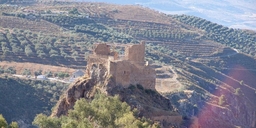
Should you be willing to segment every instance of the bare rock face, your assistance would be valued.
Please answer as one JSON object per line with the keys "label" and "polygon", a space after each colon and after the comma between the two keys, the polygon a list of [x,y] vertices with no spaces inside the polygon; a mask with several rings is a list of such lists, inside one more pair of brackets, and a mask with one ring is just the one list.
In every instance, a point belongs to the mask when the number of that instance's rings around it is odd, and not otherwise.
{"label": "bare rock face", "polygon": [[132,108],[136,108],[139,112],[138,111],[138,116],[142,117],[143,116],[150,119],[160,121],[163,127],[168,127],[172,125],[181,123],[182,117],[178,113],[173,111],[172,105],[168,99],[164,97],[154,90],[145,89],[140,85],[131,85],[130,87],[126,88],[122,86],[111,86],[114,84],[111,79],[111,76],[108,76],[106,68],[104,66],[100,67],[92,67],[91,72],[91,79],[85,76],[76,81],[74,84],[70,85],[69,89],[66,92],[60,99],[55,108],[51,116],[56,116],[58,117],[62,115],[66,115],[69,109],[72,109],[76,101],[81,98],[92,99],[97,89],[101,91],[101,92],[111,96],[118,95],[120,96],[120,100],[128,103]]}
{"label": "bare rock face", "polygon": [[93,88],[93,83],[88,79],[82,79],[77,81],[72,85],[71,85],[67,91],[60,99],[57,104],[55,109],[52,114],[52,116],[58,116],[58,117],[62,115],[66,115],[69,109],[72,109],[76,101],[77,100],[88,95],[86,92],[90,92],[88,91]]}
{"label": "bare rock face", "polygon": [[83,98],[89,99],[93,98],[96,88],[98,88],[101,90],[105,90],[106,92],[106,86],[103,86],[111,83],[109,80],[111,80],[106,78],[108,77],[106,74],[107,70],[103,66],[101,67],[93,67],[93,69],[91,69],[92,73],[90,74],[92,74],[91,78],[84,76],[78,79],[75,83],[71,84],[67,91],[64,94],[60,99],[57,104],[51,116],[57,116],[66,115],[69,109],[72,109],[75,103],[78,99]]}

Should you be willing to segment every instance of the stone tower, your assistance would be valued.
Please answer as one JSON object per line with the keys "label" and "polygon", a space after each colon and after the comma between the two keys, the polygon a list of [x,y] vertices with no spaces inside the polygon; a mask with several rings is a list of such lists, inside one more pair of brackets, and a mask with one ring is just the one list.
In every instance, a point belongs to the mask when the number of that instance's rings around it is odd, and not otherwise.
{"label": "stone tower", "polygon": [[155,89],[156,73],[154,69],[147,65],[144,64],[146,64],[144,59],[145,57],[145,42],[143,42],[139,44],[132,44],[122,45],[125,49],[124,54],[125,52],[125,57],[120,57],[117,52],[113,51],[110,50],[111,46],[112,45],[102,44],[96,44],[95,46],[94,53],[89,56],[88,59],[87,67],[86,72],[89,77],[91,77],[96,69],[98,70],[102,70],[103,68],[107,70],[107,75],[111,76],[115,84],[115,85],[112,86],[119,86],[128,87],[131,85],[135,85],[139,84],[141,85],[146,89],[156,90]]}

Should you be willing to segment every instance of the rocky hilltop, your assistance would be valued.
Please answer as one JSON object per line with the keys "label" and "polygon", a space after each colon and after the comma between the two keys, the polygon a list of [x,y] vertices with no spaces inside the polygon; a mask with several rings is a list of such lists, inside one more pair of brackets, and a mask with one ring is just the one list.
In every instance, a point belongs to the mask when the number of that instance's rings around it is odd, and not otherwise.
{"label": "rocky hilltop", "polygon": [[[151,119],[151,120],[160,122],[161,126],[166,127],[175,125],[179,126],[182,121],[182,116],[177,113],[172,106],[171,102],[165,97],[161,95],[153,89],[147,87],[149,86],[142,82],[142,80],[148,78],[146,74],[143,74],[146,76],[141,76],[142,79],[138,79],[128,86],[123,84],[120,80],[127,79],[127,72],[132,75],[140,75],[135,72],[141,73],[140,70],[144,70],[151,71],[144,66],[137,63],[128,59],[121,59],[113,60],[108,58],[111,58],[111,54],[103,53],[107,55],[103,57],[102,52],[110,51],[103,48],[109,48],[104,44],[98,44],[95,49],[94,54],[89,57],[89,58],[93,56],[95,60],[95,54],[98,61],[88,61],[87,70],[87,74],[83,77],[79,79],[73,84],[69,88],[65,94],[60,99],[55,109],[52,114],[52,116],[57,116],[66,115],[69,109],[72,109],[75,103],[78,99],[83,98],[91,100],[97,92],[104,93],[111,96],[119,95],[121,101],[126,102],[133,108],[137,108],[139,117],[145,117]],[[128,71],[121,71],[121,74],[118,72],[111,73],[110,66],[114,69],[123,61],[127,63],[123,69],[132,69]],[[127,56],[131,58],[134,58],[132,54]],[[128,76],[131,80],[133,77]],[[112,65],[108,65],[111,61]],[[136,71],[132,70],[136,67]],[[133,46],[139,46],[138,44]],[[148,75],[153,75],[149,73]],[[125,76],[126,78],[121,78]],[[140,46],[144,47],[143,45]]]}
{"label": "rocky hilltop", "polygon": [[[71,85],[67,91],[62,97],[57,104],[51,116],[59,116],[67,114],[68,110],[73,108],[76,101],[81,98],[85,98],[89,100],[92,99],[97,90],[98,90],[112,96],[115,95],[119,95],[121,101],[127,102],[132,108],[138,109],[140,117],[145,116],[143,117],[149,118],[156,121],[156,120],[161,121],[162,125],[167,127],[168,126],[178,124],[183,120],[176,111],[175,113],[170,101],[158,93],[154,91],[142,89],[144,88],[140,86],[130,86],[129,88],[125,88],[121,86],[113,88],[109,90],[106,87],[113,84],[111,78],[102,74],[99,78],[97,75],[99,81],[95,81],[95,79],[90,79],[85,77],[81,78]],[[170,118],[169,121],[162,120],[165,118]],[[100,72],[103,73],[105,72]]]}

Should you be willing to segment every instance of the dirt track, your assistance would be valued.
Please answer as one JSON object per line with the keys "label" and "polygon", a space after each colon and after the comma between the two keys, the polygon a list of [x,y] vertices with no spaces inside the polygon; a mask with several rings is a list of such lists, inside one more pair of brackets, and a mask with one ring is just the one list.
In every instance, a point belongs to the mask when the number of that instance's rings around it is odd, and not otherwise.
{"label": "dirt track", "polygon": [[40,64],[34,63],[24,62],[26,63],[12,62],[2,61],[1,63],[0,61],[0,66],[3,68],[14,67],[16,70],[16,74],[22,74],[22,72],[26,69],[30,69],[30,70],[33,75],[33,72],[37,71],[42,70],[43,74],[46,71],[50,71],[54,73],[57,72],[66,72],[70,74],[72,74],[76,69],[69,68],[67,67],[63,67],[47,65]]}

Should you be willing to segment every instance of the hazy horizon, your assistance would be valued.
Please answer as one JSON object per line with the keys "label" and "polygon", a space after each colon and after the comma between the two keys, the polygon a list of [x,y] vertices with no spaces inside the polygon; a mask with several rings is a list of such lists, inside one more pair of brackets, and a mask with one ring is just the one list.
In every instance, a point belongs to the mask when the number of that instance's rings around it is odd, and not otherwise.
{"label": "hazy horizon", "polygon": [[171,0],[173,1],[165,0],[132,0],[128,1],[108,0],[78,0],[78,1],[101,2],[126,5],[124,4],[137,4],[154,9],[167,14],[184,14],[191,15],[203,18],[211,21],[228,27],[245,29],[249,29],[256,30],[256,8],[253,6],[256,5],[256,1],[250,0],[241,1],[237,0],[210,0],[206,1],[184,0]]}

